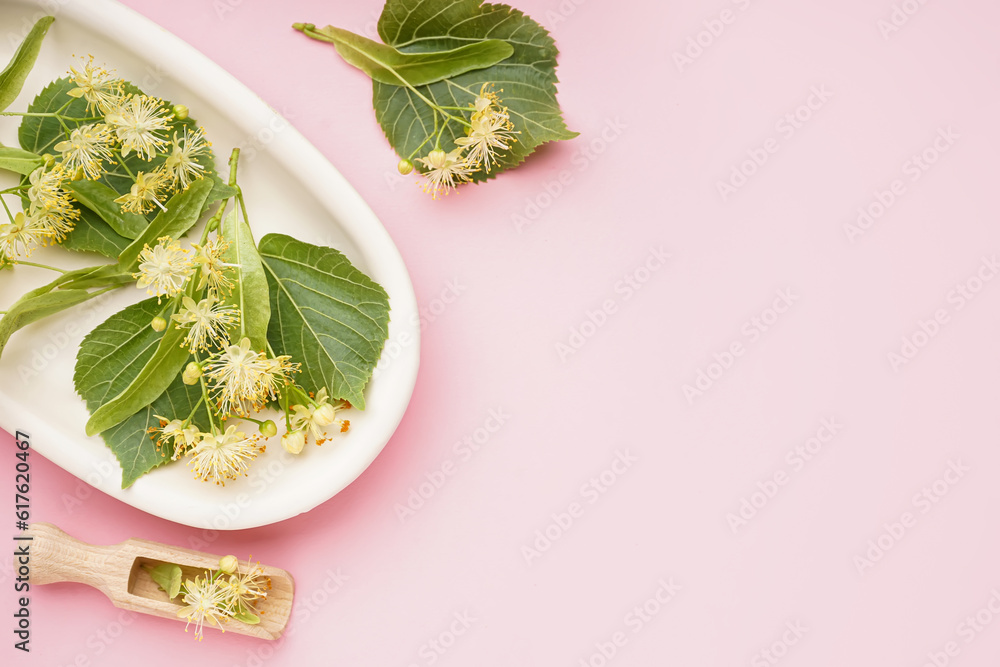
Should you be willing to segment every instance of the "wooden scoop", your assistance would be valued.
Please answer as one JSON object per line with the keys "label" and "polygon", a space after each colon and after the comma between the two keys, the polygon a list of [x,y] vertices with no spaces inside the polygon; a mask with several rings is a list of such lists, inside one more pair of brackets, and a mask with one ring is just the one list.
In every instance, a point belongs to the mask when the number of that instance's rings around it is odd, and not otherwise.
{"label": "wooden scoop", "polygon": [[[153,567],[165,563],[174,563],[181,567],[184,580],[204,575],[206,570],[217,571],[220,557],[187,549],[139,539],[130,539],[116,545],[96,546],[76,540],[52,524],[34,522],[23,535],[34,538],[18,543],[30,545],[30,584],[45,584],[61,582],[83,583],[102,591],[117,608],[187,622],[176,614],[182,606],[180,596],[172,601],[151,577],[145,566]],[[287,624],[292,606],[294,583],[289,573],[278,568],[263,566],[263,574],[270,578],[272,587],[265,598],[255,604],[261,623],[252,625],[229,619],[222,621],[222,627],[227,631],[273,640],[281,636]],[[240,560],[240,570],[245,571],[249,564]]]}

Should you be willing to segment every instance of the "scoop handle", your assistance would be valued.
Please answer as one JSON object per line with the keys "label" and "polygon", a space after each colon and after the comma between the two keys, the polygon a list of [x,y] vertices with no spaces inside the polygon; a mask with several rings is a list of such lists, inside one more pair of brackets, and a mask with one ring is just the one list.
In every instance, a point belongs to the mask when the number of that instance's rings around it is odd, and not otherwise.
{"label": "scoop handle", "polygon": [[[29,553],[28,564],[30,568],[29,583],[41,585],[60,582],[75,582],[85,584],[107,592],[108,560],[116,551],[116,547],[98,546],[92,545],[73,538],[52,524],[46,523],[32,523],[23,536],[33,538],[29,540],[19,540],[19,548],[26,544]],[[17,556],[15,556],[15,568],[19,565]]]}

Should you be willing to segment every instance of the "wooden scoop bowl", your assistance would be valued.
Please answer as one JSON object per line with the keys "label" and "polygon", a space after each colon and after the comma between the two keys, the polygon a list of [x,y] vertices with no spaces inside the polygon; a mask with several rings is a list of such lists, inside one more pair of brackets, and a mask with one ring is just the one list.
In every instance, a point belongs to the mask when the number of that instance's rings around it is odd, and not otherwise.
{"label": "wooden scoop bowl", "polygon": [[[30,584],[45,584],[63,582],[76,582],[91,586],[103,592],[117,608],[187,622],[176,614],[182,606],[180,596],[172,601],[151,578],[146,566],[153,567],[165,563],[175,563],[181,567],[184,580],[204,575],[206,570],[218,570],[219,556],[139,539],[130,539],[116,545],[96,546],[76,540],[52,524],[34,522],[23,536],[34,538],[20,543],[30,545]],[[256,604],[261,623],[252,626],[228,618],[221,625],[227,631],[272,640],[281,636],[288,622],[292,606],[294,583],[290,574],[282,569],[263,566],[264,575],[270,578],[272,587],[265,598]],[[250,564],[240,560],[240,570],[244,571]]]}

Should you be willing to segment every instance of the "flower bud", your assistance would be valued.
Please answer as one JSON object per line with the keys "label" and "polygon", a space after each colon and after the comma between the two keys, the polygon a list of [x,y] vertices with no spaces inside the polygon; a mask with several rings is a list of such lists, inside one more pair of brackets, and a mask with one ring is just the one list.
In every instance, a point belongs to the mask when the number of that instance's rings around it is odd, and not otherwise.
{"label": "flower bud", "polygon": [[189,362],[182,374],[182,381],[187,385],[196,385],[203,373],[202,369],[198,363],[194,362]]}
{"label": "flower bud", "polygon": [[405,176],[409,174],[413,171],[414,167],[413,163],[409,160],[400,160],[397,166],[397,169],[400,174]]}
{"label": "flower bud", "polygon": [[187,106],[183,105],[175,105],[173,108],[173,113],[176,119],[181,120],[187,119],[189,114],[189,110]]}
{"label": "flower bud", "polygon": [[166,319],[161,316],[158,316],[153,318],[150,325],[153,330],[157,332],[161,332],[165,329],[167,324]]}
{"label": "flower bud", "polygon": [[238,559],[233,555],[227,555],[220,559],[219,564],[219,569],[226,574],[231,574],[235,573],[238,567]]}
{"label": "flower bud", "polygon": [[259,425],[259,432],[263,435],[268,438],[273,437],[277,432],[277,426],[273,420],[267,420]]}
{"label": "flower bud", "polygon": [[46,153],[41,156],[42,157],[44,166],[48,167],[52,166],[55,162],[55,158],[51,153]]}
{"label": "flower bud", "polygon": [[295,454],[299,454],[302,450],[305,444],[305,433],[300,430],[289,432],[282,436],[281,443],[283,448],[290,453]]}
{"label": "flower bud", "polygon": [[427,157],[427,161],[433,164],[442,163],[446,159],[447,155],[442,149],[436,149],[429,152]]}
{"label": "flower bud", "polygon": [[336,410],[333,405],[326,403],[317,408],[314,412],[312,418],[312,422],[318,426],[325,427],[333,423],[336,414]]}

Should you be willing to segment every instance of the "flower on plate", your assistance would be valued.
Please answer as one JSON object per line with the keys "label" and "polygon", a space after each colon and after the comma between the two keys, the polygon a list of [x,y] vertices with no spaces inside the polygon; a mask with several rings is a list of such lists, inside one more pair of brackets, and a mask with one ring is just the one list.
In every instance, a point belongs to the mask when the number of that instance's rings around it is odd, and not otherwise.
{"label": "flower on plate", "polygon": [[245,434],[237,429],[236,425],[230,425],[223,434],[203,434],[202,438],[190,452],[188,464],[192,469],[196,477],[204,481],[211,481],[223,486],[226,480],[235,480],[241,475],[246,475],[249,463],[255,459],[258,454],[264,451],[264,446],[260,445],[258,436]]}
{"label": "flower on plate", "polygon": [[73,206],[71,196],[62,186],[66,178],[66,173],[62,167],[58,166],[48,171],[43,166],[34,170],[29,176],[28,198],[30,203],[30,211],[35,212],[41,211],[59,215],[69,218],[75,217],[80,214]]}
{"label": "flower on plate", "polygon": [[[74,227],[76,216],[68,216],[64,214],[53,211],[41,211],[33,215],[34,223],[47,240],[47,244],[61,242]],[[78,215],[78,211],[73,212]]]}
{"label": "flower on plate", "polygon": [[229,343],[226,329],[239,321],[239,309],[233,306],[226,306],[218,303],[216,296],[210,293],[206,298],[196,303],[191,297],[183,296],[182,307],[172,317],[179,329],[189,328],[184,343],[193,354],[197,350],[205,350],[211,345],[223,347]]}
{"label": "flower on plate", "polygon": [[171,150],[163,165],[164,170],[171,180],[172,187],[186,189],[190,182],[202,177],[205,167],[194,158],[208,156],[210,144],[205,138],[204,130],[200,128],[191,133],[186,127],[183,134],[179,139],[176,132],[173,137]]}
{"label": "flower on plate", "polygon": [[70,79],[77,87],[67,91],[68,95],[75,98],[84,98],[88,101],[87,110],[96,109],[102,113],[106,113],[116,105],[121,95],[121,80],[113,76],[109,71],[102,67],[94,67],[92,55],[79,70],[75,67],[70,68]]}
{"label": "flower on plate", "polygon": [[339,432],[346,432],[350,426],[350,421],[335,419],[338,411],[346,408],[348,404],[344,401],[339,401],[335,404],[329,402],[327,389],[323,387],[308,404],[296,404],[291,406],[294,413],[290,416],[291,427],[296,431],[303,431],[308,430],[314,438],[317,444],[322,444],[327,439],[326,428],[334,424]]}
{"label": "flower on plate", "polygon": [[[183,421],[179,419],[167,420],[164,416],[154,415],[160,422],[160,426],[149,429],[152,434],[159,433],[159,437],[153,434],[150,438],[156,440],[157,449],[161,449],[172,440],[174,448],[171,460],[176,460],[181,457],[186,450],[194,446],[202,436],[200,430],[192,424],[185,427]],[[166,453],[161,451],[161,456],[165,457]]]}
{"label": "flower on plate", "polygon": [[231,293],[233,284],[226,275],[228,269],[235,267],[238,265],[222,262],[222,256],[228,246],[224,240],[214,239],[209,239],[204,245],[192,244],[195,251],[194,263],[201,266],[201,271],[199,283],[197,289],[204,289],[206,285],[218,295]]}
{"label": "flower on plate", "polygon": [[282,447],[291,454],[300,454],[306,442],[306,435],[304,431],[300,430],[294,430],[288,432],[282,436],[281,441]]}
{"label": "flower on plate", "polygon": [[120,204],[122,212],[132,212],[144,214],[153,209],[154,205],[165,211],[166,210],[160,199],[163,195],[163,191],[168,185],[164,172],[157,169],[151,172],[138,172],[136,179],[129,192],[115,199],[116,203]]}
{"label": "flower on plate", "polygon": [[28,257],[35,246],[44,242],[48,236],[48,232],[40,226],[34,218],[27,216],[22,212],[15,213],[13,222],[0,225],[0,264],[14,262],[20,257]]}
{"label": "flower on plate", "polygon": [[63,154],[63,167],[70,173],[82,168],[85,177],[92,180],[99,178],[103,172],[103,160],[112,161],[111,143],[112,139],[110,128],[104,123],[80,126],[72,131],[69,139],[55,144],[54,149]]}
{"label": "flower on plate", "polygon": [[425,192],[430,193],[435,200],[442,195],[446,195],[459,184],[469,181],[471,175],[475,169],[462,154],[462,149],[460,148],[447,153],[439,149],[432,150],[425,158],[416,158],[426,169],[423,173],[426,180],[423,187]]}
{"label": "flower on plate", "polygon": [[249,338],[243,338],[240,343],[230,345],[205,363],[206,375],[213,383],[213,396],[221,415],[235,414],[246,416],[252,411],[261,409],[267,401],[276,398],[278,386],[288,381],[288,375],[297,370],[298,364],[291,364],[287,355],[269,359],[264,353],[251,350]]}
{"label": "flower on plate", "polygon": [[105,121],[113,130],[121,146],[121,154],[123,158],[134,151],[145,160],[152,160],[167,141],[160,133],[168,131],[171,111],[161,100],[143,95],[131,94],[119,101],[106,115]]}
{"label": "flower on plate", "polygon": [[226,605],[229,594],[220,580],[207,577],[197,577],[193,580],[187,580],[184,585],[184,594],[182,599],[185,606],[178,610],[177,617],[187,619],[185,633],[191,623],[195,623],[195,636],[201,642],[204,625],[215,626],[223,630],[221,619],[227,616]]}
{"label": "flower on plate", "polygon": [[187,251],[169,237],[161,237],[157,246],[151,248],[148,243],[139,254],[139,272],[132,275],[138,279],[137,287],[146,288],[149,295],[158,297],[165,296],[172,297],[181,291],[193,270],[192,263]]}

